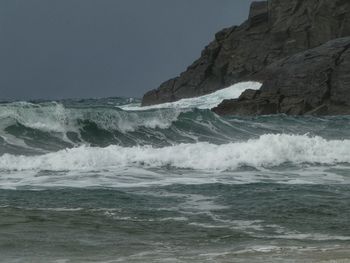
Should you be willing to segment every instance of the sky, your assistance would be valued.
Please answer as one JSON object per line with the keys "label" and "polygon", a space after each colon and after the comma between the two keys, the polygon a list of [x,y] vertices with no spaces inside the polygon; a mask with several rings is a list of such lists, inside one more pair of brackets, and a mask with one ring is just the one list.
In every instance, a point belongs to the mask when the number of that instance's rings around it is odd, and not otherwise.
{"label": "sky", "polygon": [[156,88],[163,82],[178,75],[200,56],[202,49],[214,38],[214,34],[223,28],[242,23],[248,16],[250,0],[0,0],[0,100],[60,99],[65,98],[96,98],[116,96],[131,97],[141,97],[146,91]]}

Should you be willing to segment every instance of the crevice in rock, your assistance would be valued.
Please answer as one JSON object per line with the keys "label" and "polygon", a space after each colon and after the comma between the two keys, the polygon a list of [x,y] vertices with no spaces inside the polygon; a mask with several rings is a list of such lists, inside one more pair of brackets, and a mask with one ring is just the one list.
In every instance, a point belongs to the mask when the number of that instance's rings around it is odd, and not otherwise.
{"label": "crevice in rock", "polygon": [[350,44],[346,45],[342,51],[337,54],[335,61],[335,65],[337,66],[341,63],[341,59],[344,53],[350,48]]}
{"label": "crevice in rock", "polygon": [[306,1],[304,0],[298,0],[292,12],[294,14],[302,7],[303,1]]}
{"label": "crevice in rock", "polygon": [[327,87],[327,91],[322,99],[323,104],[324,103],[329,102],[331,98],[332,88],[333,76],[336,69],[340,64],[341,63],[341,59],[344,53],[350,48],[350,44],[348,44],[338,53],[336,55],[334,61],[334,67],[329,68],[326,72],[327,78],[326,83]]}
{"label": "crevice in rock", "polygon": [[281,113],[281,105],[283,101],[285,98],[285,96],[280,94],[279,93],[279,98],[277,108],[278,109],[278,113]]}
{"label": "crevice in rock", "polygon": [[332,79],[334,71],[334,68],[329,68],[326,72],[326,84],[327,90],[324,95],[321,101],[324,103],[330,100],[331,95],[332,83]]}
{"label": "crevice in rock", "polygon": [[306,33],[307,47],[310,48],[311,48],[311,36],[310,27],[306,28]]}

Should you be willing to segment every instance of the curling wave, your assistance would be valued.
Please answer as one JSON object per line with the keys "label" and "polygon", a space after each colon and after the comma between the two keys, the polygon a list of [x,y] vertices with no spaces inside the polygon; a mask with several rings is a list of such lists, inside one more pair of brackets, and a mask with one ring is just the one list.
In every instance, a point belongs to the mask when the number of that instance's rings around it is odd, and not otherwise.
{"label": "curling wave", "polygon": [[215,142],[229,138],[228,129],[223,129],[223,126],[230,127],[231,125],[219,118],[208,110],[226,98],[236,98],[246,89],[257,89],[262,84],[254,82],[246,82],[234,85],[230,87],[205,96],[149,107],[141,107],[138,100],[115,98],[91,100],[69,100],[57,102],[24,102],[4,103],[0,104],[0,153],[38,153],[49,152],[83,145],[87,145],[104,147],[110,145],[130,146],[150,144],[148,145],[165,146],[180,142],[189,143],[210,138]]}

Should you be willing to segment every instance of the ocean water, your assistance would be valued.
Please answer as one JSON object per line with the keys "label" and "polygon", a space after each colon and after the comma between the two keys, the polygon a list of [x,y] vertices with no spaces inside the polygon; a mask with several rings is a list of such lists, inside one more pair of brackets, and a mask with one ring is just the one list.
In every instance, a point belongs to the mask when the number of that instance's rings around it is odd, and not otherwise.
{"label": "ocean water", "polygon": [[236,97],[247,88],[258,89],[261,84],[251,82],[239,84],[210,95],[151,107],[141,108],[137,99],[110,98],[104,99],[0,103],[0,262],[278,262],[350,262],[350,116],[324,117],[263,116],[257,117],[220,117],[208,110],[223,99]]}

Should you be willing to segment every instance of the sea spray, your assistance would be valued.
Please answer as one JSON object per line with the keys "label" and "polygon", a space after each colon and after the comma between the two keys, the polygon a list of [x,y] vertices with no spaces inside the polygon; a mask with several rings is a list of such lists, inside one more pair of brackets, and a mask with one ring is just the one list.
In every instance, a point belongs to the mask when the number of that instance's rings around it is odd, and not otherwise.
{"label": "sea spray", "polygon": [[121,106],[122,109],[127,110],[140,111],[152,109],[178,108],[190,108],[205,109],[209,109],[213,108],[217,106],[225,99],[235,99],[239,97],[245,90],[249,89],[253,90],[257,90],[261,88],[262,84],[258,82],[241,82],[226,88],[217,91],[210,94],[193,98],[184,99],[174,102],[142,107],[138,104],[133,104],[129,105]]}

